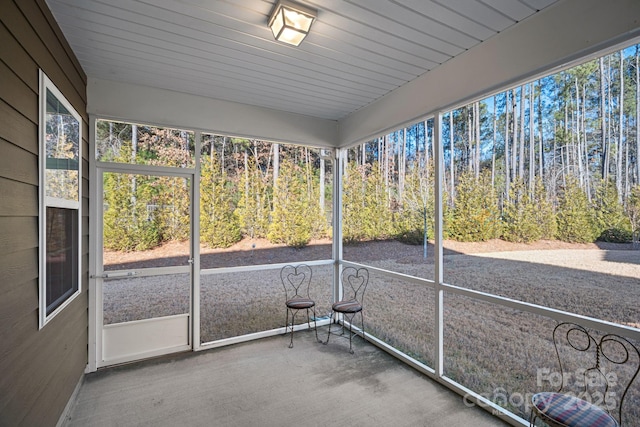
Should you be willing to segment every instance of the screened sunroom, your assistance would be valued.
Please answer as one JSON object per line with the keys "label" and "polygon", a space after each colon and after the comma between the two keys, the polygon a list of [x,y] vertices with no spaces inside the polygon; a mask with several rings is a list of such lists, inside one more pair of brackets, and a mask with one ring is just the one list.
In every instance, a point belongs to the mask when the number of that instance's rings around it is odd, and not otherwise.
{"label": "screened sunroom", "polygon": [[[67,423],[86,376],[161,356],[201,352],[276,339],[283,349],[263,349],[269,357],[336,346],[350,365],[370,349],[384,352],[429,380],[460,395],[461,407],[479,406],[509,425],[527,425],[532,394],[555,387],[557,369],[551,336],[558,322],[576,322],[598,335],[615,334],[640,344],[640,44],[640,6],[636,1],[526,0],[437,2],[400,0],[301,2],[298,11],[309,14],[312,26],[298,47],[273,39],[280,33],[267,25],[278,17],[275,1],[119,1],[34,0],[9,2],[1,13],[6,50],[2,51],[4,123],[1,225],[6,243],[3,256],[7,349],[2,355],[4,397],[0,415],[12,425]],[[342,294],[340,275],[344,267],[367,268],[369,280],[364,301],[364,324],[353,322],[358,348],[350,355],[348,340],[333,339],[325,347],[309,340],[307,317],[296,317],[293,349],[288,347],[281,269],[298,263],[310,266],[318,335],[327,334],[332,305]],[[624,398],[623,425],[640,426],[640,386],[636,381]],[[36,366],[32,380],[20,375]]]}

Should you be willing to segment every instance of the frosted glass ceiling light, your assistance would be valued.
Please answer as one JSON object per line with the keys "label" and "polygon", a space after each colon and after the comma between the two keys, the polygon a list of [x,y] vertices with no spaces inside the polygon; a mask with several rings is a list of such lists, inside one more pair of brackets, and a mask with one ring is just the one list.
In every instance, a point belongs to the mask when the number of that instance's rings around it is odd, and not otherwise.
{"label": "frosted glass ceiling light", "polygon": [[311,26],[317,15],[317,11],[299,4],[285,0],[280,0],[274,8],[269,20],[269,25],[276,40],[296,46],[301,43],[308,33]]}

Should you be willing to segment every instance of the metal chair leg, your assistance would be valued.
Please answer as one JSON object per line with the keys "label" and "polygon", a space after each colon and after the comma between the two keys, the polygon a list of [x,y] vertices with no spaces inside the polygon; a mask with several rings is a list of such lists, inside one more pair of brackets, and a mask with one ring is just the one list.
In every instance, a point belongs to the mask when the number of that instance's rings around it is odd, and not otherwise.
{"label": "metal chair leg", "polygon": [[327,345],[329,341],[331,329],[331,326],[333,322],[333,316],[334,312],[332,311],[330,315],[329,322],[329,327],[328,331],[327,340],[322,344]]}
{"label": "metal chair leg", "polygon": [[349,335],[350,343],[349,341],[350,347],[349,352],[351,353],[349,354],[354,354],[354,352],[352,348],[352,336],[353,338],[352,328],[353,316],[350,320],[349,325]]}
{"label": "metal chair leg", "polygon": [[[317,324],[316,320],[315,309],[312,308],[313,315],[314,319],[314,329],[317,343],[318,342],[322,342],[318,339],[317,332]],[[307,309],[307,316],[308,324],[308,328],[311,329],[309,311],[309,309]]]}
{"label": "metal chair leg", "polygon": [[[314,329],[316,340],[316,342],[322,342],[318,339],[317,330],[317,325],[315,309],[312,309],[314,320]],[[309,314],[307,309],[308,322],[308,326],[310,330]]]}
{"label": "metal chair leg", "polygon": [[294,321],[295,315],[292,310],[291,315],[292,319],[291,324],[291,337],[290,341],[289,348],[293,348],[293,341],[294,325]]}

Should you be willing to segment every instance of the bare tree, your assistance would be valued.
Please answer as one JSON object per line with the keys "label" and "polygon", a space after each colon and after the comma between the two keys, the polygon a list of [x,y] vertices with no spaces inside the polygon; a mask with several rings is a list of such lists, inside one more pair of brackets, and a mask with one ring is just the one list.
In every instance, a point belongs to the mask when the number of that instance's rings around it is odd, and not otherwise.
{"label": "bare tree", "polygon": [[636,151],[635,155],[636,169],[636,185],[640,185],[640,45],[636,45],[635,60],[635,71],[636,93],[636,110],[635,125]]}
{"label": "bare tree", "polygon": [[477,181],[480,175],[480,159],[481,155],[480,138],[480,104],[477,100],[474,104],[474,119],[475,127],[474,125],[475,133],[475,175]]}
{"label": "bare tree", "polygon": [[455,198],[455,182],[454,159],[455,154],[454,143],[454,139],[453,116],[453,110],[451,110],[449,114],[449,128],[450,150],[450,206],[453,206]]}
{"label": "bare tree", "polygon": [[526,101],[525,86],[520,86],[520,125],[519,148],[518,178],[524,182],[524,170],[525,148],[525,107]]}
{"label": "bare tree", "polygon": [[599,59],[600,83],[600,107],[601,129],[601,175],[602,179],[606,180],[608,176],[608,154],[606,139],[607,133],[606,110],[606,81],[604,65],[604,56]]}
{"label": "bare tree", "polygon": [[532,197],[534,193],[534,186],[535,178],[534,180],[535,168],[535,155],[534,120],[534,86],[533,82],[528,86],[530,87],[529,94],[529,190]]}
{"label": "bare tree", "polygon": [[618,193],[619,201],[622,202],[623,187],[622,174],[623,145],[624,141],[623,140],[624,131],[623,127],[624,117],[624,54],[623,50],[620,50],[619,75],[619,86],[620,84],[619,93],[619,132],[617,145],[616,168],[616,186]]}

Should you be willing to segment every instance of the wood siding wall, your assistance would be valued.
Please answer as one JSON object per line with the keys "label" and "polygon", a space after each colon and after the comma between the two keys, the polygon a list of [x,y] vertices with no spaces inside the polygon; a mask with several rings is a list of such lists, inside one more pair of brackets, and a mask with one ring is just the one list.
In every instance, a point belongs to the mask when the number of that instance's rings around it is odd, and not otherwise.
{"label": "wood siding wall", "polygon": [[[88,319],[88,122],[86,111],[86,77],[55,21],[44,0],[0,0],[0,426],[55,426],[87,365]],[[42,329],[38,329],[38,125],[39,80],[38,71],[41,67],[83,118],[83,184],[82,294]]]}

